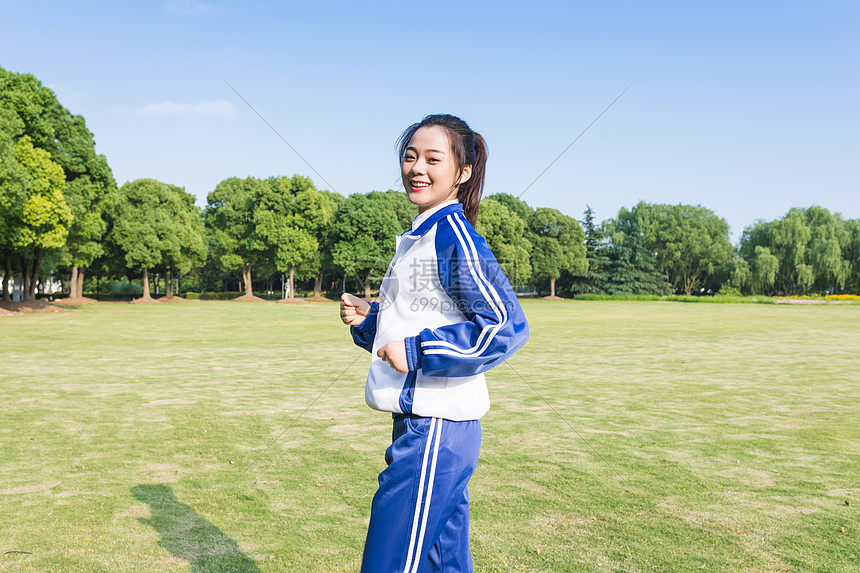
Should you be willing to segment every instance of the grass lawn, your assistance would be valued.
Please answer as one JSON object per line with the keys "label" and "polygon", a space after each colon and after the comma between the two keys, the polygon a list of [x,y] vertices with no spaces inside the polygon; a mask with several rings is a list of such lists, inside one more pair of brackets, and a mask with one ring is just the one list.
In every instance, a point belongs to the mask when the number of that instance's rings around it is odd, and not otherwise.
{"label": "grass lawn", "polygon": [[[473,557],[480,572],[644,571],[860,571],[860,306],[806,306],[616,302],[525,301],[532,339],[518,354],[486,375],[494,405],[483,421],[482,455],[470,485]],[[202,572],[358,571],[372,494],[390,436],[390,416],[365,407],[362,392],[370,355],[353,345],[334,304],[192,302],[160,305],[98,304],[58,313],[0,317],[0,571]]]}

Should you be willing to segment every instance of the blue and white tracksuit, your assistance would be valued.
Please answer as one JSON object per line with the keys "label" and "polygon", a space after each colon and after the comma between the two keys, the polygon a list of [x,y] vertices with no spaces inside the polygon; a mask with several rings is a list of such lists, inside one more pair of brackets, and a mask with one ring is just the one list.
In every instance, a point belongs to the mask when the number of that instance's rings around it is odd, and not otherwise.
{"label": "blue and white tracksuit", "polygon": [[[386,451],[387,468],[379,475],[379,489],[374,497],[362,568],[363,573],[443,571],[448,572],[473,571],[468,542],[468,483],[478,460],[481,433],[479,419],[488,411],[490,402],[483,373],[511,356],[528,338],[528,324],[511,286],[484,239],[465,218],[462,206],[455,198],[416,216],[409,231],[397,237],[397,249],[381,285],[379,301],[371,304],[371,311],[361,324],[350,328],[355,343],[371,352],[372,358],[365,391],[366,402],[373,408],[394,413],[393,443]],[[375,354],[379,348],[395,340],[405,340],[409,373],[399,373]]]}

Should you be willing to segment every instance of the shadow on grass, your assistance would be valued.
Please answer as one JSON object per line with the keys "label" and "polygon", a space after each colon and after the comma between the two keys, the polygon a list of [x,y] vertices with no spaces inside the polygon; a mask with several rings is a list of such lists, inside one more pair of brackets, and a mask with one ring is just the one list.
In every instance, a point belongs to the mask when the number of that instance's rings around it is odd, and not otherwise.
{"label": "shadow on grass", "polygon": [[235,541],[226,535],[187,505],[177,500],[170,487],[159,484],[140,484],[132,488],[133,495],[150,506],[152,518],[139,518],[138,521],[155,529],[161,537],[159,545],[190,564],[192,572],[207,573],[259,573],[259,570],[252,560],[241,551]]}

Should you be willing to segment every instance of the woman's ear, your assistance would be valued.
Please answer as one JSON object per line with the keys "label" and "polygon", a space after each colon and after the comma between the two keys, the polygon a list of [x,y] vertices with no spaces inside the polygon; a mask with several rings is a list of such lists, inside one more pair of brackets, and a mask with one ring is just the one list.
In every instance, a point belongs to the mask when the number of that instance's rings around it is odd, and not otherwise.
{"label": "woman's ear", "polygon": [[463,169],[461,173],[460,177],[457,182],[457,185],[461,185],[470,179],[472,172],[472,165],[466,165]]}

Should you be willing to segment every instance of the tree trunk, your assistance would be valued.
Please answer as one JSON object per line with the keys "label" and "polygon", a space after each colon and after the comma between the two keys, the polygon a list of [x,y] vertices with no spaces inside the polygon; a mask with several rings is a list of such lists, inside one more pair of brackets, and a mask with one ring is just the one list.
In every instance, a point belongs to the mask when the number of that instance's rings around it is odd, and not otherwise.
{"label": "tree trunk", "polygon": [[77,290],[78,296],[82,297],[84,296],[83,289],[85,271],[86,267],[82,266],[78,269],[77,286]]}
{"label": "tree trunk", "polygon": [[79,270],[77,265],[73,265],[72,270],[70,283],[70,287],[69,298],[74,299],[79,297],[78,290],[78,270]]}
{"label": "tree trunk", "polygon": [[34,249],[35,257],[32,261],[32,268],[28,269],[26,265],[24,266],[25,284],[24,301],[31,302],[35,302],[36,298],[36,285],[40,266],[44,251],[39,248]]}
{"label": "tree trunk", "polygon": [[249,297],[253,296],[253,292],[251,280],[251,263],[249,262],[243,266],[243,272],[242,276],[244,287],[245,292],[245,296]]}
{"label": "tree trunk", "polygon": [[321,297],[321,288],[322,286],[323,274],[321,270],[315,278],[314,287],[314,297]]}
{"label": "tree trunk", "polygon": [[20,260],[21,271],[22,279],[21,292],[21,301],[28,301],[28,296],[30,280],[30,260],[22,256]]}
{"label": "tree trunk", "polygon": [[365,300],[369,302],[371,300],[370,279],[370,271],[368,271],[365,278],[364,283],[365,296]]}
{"label": "tree trunk", "polygon": [[290,294],[289,298],[292,299],[296,298],[295,297],[294,282],[294,266],[290,266],[289,283],[289,288]]}
{"label": "tree trunk", "polygon": [[148,269],[144,268],[143,271],[143,290],[142,299],[150,299],[152,298],[150,294],[149,287]]}
{"label": "tree trunk", "polygon": [[38,281],[41,262],[44,252],[42,249],[36,249],[36,258],[34,262],[33,269],[33,275],[31,281],[31,289],[30,296],[32,301],[36,301],[36,289]]}
{"label": "tree trunk", "polygon": [[167,270],[166,287],[165,292],[166,290],[166,298],[171,298],[173,295],[173,268],[171,265]]}
{"label": "tree trunk", "polygon": [[698,276],[699,276],[698,272],[693,272],[688,279],[685,273],[685,290],[687,295],[691,295],[698,280]]}
{"label": "tree trunk", "polygon": [[551,277],[550,282],[550,288],[551,292],[550,296],[555,298],[555,285],[556,279]]}
{"label": "tree trunk", "polygon": [[11,265],[11,255],[7,254],[5,258],[5,271],[3,280],[2,284],[3,294],[3,299],[6,303],[11,301],[11,296],[9,292],[9,283],[12,272]]}

